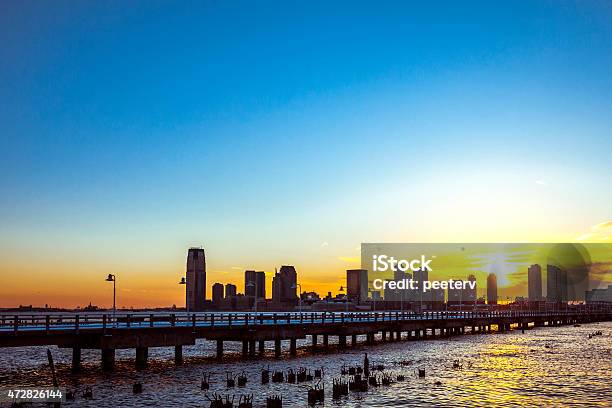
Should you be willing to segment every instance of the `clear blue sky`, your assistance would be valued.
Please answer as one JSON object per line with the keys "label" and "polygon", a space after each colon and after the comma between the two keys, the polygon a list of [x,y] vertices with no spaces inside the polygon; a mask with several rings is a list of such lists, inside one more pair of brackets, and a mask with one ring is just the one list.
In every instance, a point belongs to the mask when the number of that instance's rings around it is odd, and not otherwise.
{"label": "clear blue sky", "polygon": [[40,271],[40,262],[25,261],[33,246],[51,269],[76,276],[88,268],[168,276],[173,280],[181,274],[187,245],[204,245],[219,277],[250,266],[268,270],[281,263],[295,263],[306,273],[337,279],[362,241],[571,239],[612,218],[612,3],[604,1],[468,2],[294,2],[70,2],[3,1],[0,5],[0,248],[2,275]]}

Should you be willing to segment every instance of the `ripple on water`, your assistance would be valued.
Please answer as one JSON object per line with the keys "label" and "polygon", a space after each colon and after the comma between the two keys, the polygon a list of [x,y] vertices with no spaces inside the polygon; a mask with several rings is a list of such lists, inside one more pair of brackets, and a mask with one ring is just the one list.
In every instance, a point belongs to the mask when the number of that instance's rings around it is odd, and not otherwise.
{"label": "ripple on water", "polygon": [[[209,406],[204,392],[199,389],[202,371],[211,373],[211,392],[231,395],[254,394],[256,407],[265,404],[266,395],[281,394],[286,406],[306,406],[306,395],[309,384],[260,384],[260,369],[266,367],[275,370],[303,367],[311,369],[322,367],[325,373],[326,406],[361,407],[402,407],[410,405],[460,406],[464,407],[533,405],[546,406],[608,406],[612,399],[611,372],[612,322],[587,325],[531,329],[522,334],[519,330],[502,334],[466,335],[443,339],[381,343],[373,347],[349,347],[340,353],[309,353],[306,341],[297,342],[301,348],[296,358],[275,359],[269,356],[274,350],[267,348],[268,357],[259,360],[243,361],[240,357],[241,346],[237,343],[227,343],[227,358],[222,364],[209,357],[214,354],[214,344],[200,340],[195,346],[184,347],[185,365],[173,366],[173,348],[156,348],[149,351],[150,365],[146,370],[136,371],[133,364],[134,350],[117,350],[117,367],[114,373],[104,373],[99,368],[99,351],[83,350],[84,371],[76,377],[70,373],[71,350],[52,348],[61,384],[77,391],[77,400],[67,406],[92,407],[142,406]],[[406,374],[407,381],[386,387],[371,388],[365,393],[353,393],[338,401],[331,401],[331,378],[340,375],[340,366],[359,364],[366,351],[374,364],[385,364],[386,371]],[[25,349],[0,349],[0,386],[49,386],[50,377],[46,362],[46,347],[34,347]],[[225,386],[225,376],[228,371],[235,373],[244,371],[250,379],[245,387],[228,390]],[[86,385],[94,389],[94,399],[89,402],[78,397]],[[136,396],[132,394],[132,383],[143,382],[144,392]],[[416,375],[416,367],[426,367],[427,377],[419,380]],[[603,335],[588,339],[587,334],[602,329]],[[463,369],[452,369],[453,360],[461,360]]]}

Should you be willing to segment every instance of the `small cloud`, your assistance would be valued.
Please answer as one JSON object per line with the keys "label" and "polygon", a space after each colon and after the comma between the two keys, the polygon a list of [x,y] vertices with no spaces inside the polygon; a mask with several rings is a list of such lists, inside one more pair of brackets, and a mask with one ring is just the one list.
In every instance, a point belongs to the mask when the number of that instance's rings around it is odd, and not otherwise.
{"label": "small cloud", "polygon": [[352,257],[346,257],[340,256],[342,257],[338,257],[338,261],[339,260],[346,262],[353,263],[358,263],[360,262],[360,258]]}
{"label": "small cloud", "polygon": [[236,266],[232,266],[231,269],[234,270],[242,270],[243,268],[244,267]]}
{"label": "small cloud", "polygon": [[601,230],[605,229],[612,228],[612,221],[606,221],[608,222],[603,222],[592,227],[592,230]]}
{"label": "small cloud", "polygon": [[539,185],[546,185],[547,183],[543,180],[536,180],[535,183]]}
{"label": "small cloud", "polygon": [[329,245],[329,243],[325,241],[326,242],[321,243],[321,247],[328,247]]}
{"label": "small cloud", "polygon": [[610,240],[610,233],[612,230],[612,221],[607,221],[591,226],[589,232],[583,234],[576,238],[577,241],[583,241],[588,240],[589,242],[608,241]]}

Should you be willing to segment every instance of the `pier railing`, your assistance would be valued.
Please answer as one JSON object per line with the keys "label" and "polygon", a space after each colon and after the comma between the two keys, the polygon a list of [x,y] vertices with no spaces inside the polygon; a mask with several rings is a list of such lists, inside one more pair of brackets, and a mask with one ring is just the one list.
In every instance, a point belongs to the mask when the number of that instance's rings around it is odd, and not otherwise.
{"label": "pier railing", "polygon": [[530,311],[510,310],[488,311],[471,310],[467,311],[440,311],[418,312],[406,311],[332,312],[287,312],[275,313],[267,312],[255,313],[251,312],[177,313],[122,313],[50,314],[36,314],[0,315],[0,333],[42,332],[49,333],[55,331],[68,331],[120,329],[124,330],[135,329],[179,327],[221,327],[226,328],[234,326],[243,327],[257,325],[298,325],[314,324],[321,325],[342,323],[346,324],[396,321],[455,320],[514,318],[576,317],[592,315],[611,314],[612,309],[602,310],[582,310]]}

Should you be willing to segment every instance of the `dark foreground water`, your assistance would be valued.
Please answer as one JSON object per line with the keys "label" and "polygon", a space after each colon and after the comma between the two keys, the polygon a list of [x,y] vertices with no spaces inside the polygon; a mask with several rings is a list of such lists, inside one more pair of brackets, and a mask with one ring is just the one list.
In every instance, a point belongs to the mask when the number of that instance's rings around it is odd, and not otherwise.
{"label": "dark foreground water", "polygon": [[[313,383],[260,385],[260,370],[263,366],[285,371],[289,368],[323,368],[326,394],[323,406],[362,407],[447,406],[612,406],[612,322],[585,325],[530,329],[523,334],[517,330],[507,333],[483,335],[461,335],[444,339],[379,343],[375,346],[359,346],[338,350],[332,347],[333,352],[312,354],[306,342],[302,342],[297,358],[273,358],[271,348],[264,359],[242,361],[239,357],[240,344],[226,343],[227,357],[223,363],[214,362],[214,343],[203,342],[184,348],[185,364],[179,367],[173,365],[173,348],[149,349],[150,367],[142,372],[133,368],[134,350],[117,351],[117,367],[114,373],[101,372],[99,351],[83,351],[84,368],[82,374],[70,375],[71,350],[51,349],[58,367],[61,385],[77,391],[77,400],[65,405],[82,407],[171,406],[208,407],[209,403],[200,387],[202,371],[212,373],[210,395],[214,392],[231,395],[254,394],[254,407],[265,407],[265,396],[276,394],[282,395],[285,407],[307,407],[307,388]],[[22,349],[0,349],[0,386],[48,386],[51,382],[46,360],[46,347],[33,347]],[[373,364],[385,364],[385,372],[407,374],[405,382],[370,389],[364,393],[351,392],[349,396],[337,401],[331,399],[332,378],[340,376],[340,366],[361,364],[365,351]],[[225,388],[225,376],[228,371],[235,373],[246,372],[249,379],[246,387]],[[79,397],[86,385],[93,387],[94,399],[88,401]],[[142,381],[144,390],[140,395],[132,395],[132,383]],[[415,378],[416,367],[425,367],[428,375],[423,379]],[[460,360],[464,368],[452,369],[453,360]],[[601,330],[604,334],[589,339],[587,334]]]}

